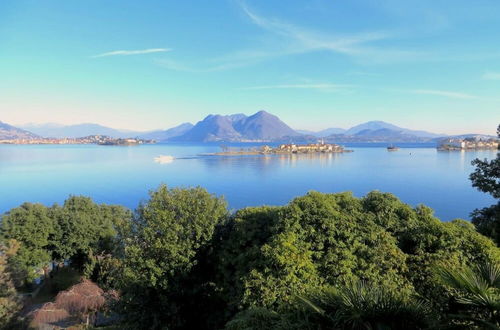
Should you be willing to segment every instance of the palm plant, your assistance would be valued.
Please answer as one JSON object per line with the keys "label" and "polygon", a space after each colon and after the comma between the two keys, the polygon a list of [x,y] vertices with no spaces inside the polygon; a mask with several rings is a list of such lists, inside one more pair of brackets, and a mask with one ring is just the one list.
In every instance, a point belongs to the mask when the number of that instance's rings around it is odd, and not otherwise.
{"label": "palm plant", "polygon": [[432,312],[426,303],[417,299],[404,297],[390,291],[383,287],[373,286],[363,281],[355,281],[336,289],[328,289],[310,298],[298,297],[308,309],[320,315],[320,322],[326,328],[353,329],[426,329],[432,326],[435,319]]}
{"label": "palm plant", "polygon": [[461,314],[451,316],[460,319],[467,319],[476,323],[483,327],[498,329],[500,325],[500,264],[488,261],[473,268],[467,267],[460,269],[448,269],[443,267],[437,268],[436,272],[443,284],[451,288],[454,298],[461,308]]}

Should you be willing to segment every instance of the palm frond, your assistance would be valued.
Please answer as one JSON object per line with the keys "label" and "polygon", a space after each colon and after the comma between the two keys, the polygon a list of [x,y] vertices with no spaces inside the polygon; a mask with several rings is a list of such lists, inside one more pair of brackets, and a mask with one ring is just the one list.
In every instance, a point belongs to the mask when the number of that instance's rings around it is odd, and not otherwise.
{"label": "palm frond", "polygon": [[439,267],[436,271],[442,282],[446,285],[455,289],[472,293],[479,293],[487,291],[490,286],[487,280],[476,274],[472,269],[468,268],[458,269],[460,270]]}
{"label": "palm frond", "polygon": [[405,298],[382,287],[372,285],[364,281],[353,281],[344,286],[340,287],[336,290],[328,292],[321,297],[302,298],[301,300],[308,305],[311,311],[315,311],[325,318],[329,320],[334,328],[351,329],[385,329],[408,328],[423,328],[430,323],[430,319],[431,310],[426,302],[412,298]]}
{"label": "palm frond", "polygon": [[500,289],[500,264],[488,262],[487,263],[481,264],[476,267],[476,273],[480,275],[484,280],[488,282],[489,286],[495,288]]}
{"label": "palm frond", "polygon": [[325,315],[325,310],[324,310],[316,304],[311,301],[303,296],[298,295],[297,298],[308,308],[314,312],[315,312],[323,316]]}
{"label": "palm frond", "polygon": [[483,307],[492,310],[500,311],[500,294],[499,290],[500,278],[500,265],[488,262],[471,269],[467,267],[460,269],[451,269],[440,267],[436,269],[436,273],[444,284],[456,290],[460,293],[456,298],[458,303],[478,307]]}

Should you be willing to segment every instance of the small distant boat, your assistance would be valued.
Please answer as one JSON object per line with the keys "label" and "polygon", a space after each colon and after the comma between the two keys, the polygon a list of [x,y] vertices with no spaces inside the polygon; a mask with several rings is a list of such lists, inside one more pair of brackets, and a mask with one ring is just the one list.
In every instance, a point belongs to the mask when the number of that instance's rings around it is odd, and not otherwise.
{"label": "small distant boat", "polygon": [[389,151],[395,151],[399,150],[399,147],[398,147],[391,145],[392,146],[388,146],[387,149]]}

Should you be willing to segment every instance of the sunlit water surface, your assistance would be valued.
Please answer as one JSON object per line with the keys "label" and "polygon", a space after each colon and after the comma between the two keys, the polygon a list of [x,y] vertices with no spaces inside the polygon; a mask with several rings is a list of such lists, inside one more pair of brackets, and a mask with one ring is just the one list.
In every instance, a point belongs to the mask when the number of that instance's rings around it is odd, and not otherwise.
{"label": "sunlit water surface", "polygon": [[355,196],[362,196],[373,189],[392,193],[413,206],[422,203],[432,207],[440,219],[467,218],[472,210],[492,204],[493,199],[471,187],[468,177],[474,168],[469,164],[475,158],[494,158],[497,151],[439,152],[430,145],[406,145],[397,152],[388,152],[384,145],[349,145],[354,152],[341,154],[249,156],[210,156],[202,154],[221,151],[217,144],[191,145],[158,144],[129,147],[86,145],[0,145],[0,212],[4,212],[26,201],[48,204],[63,202],[68,195],[86,195],[98,202],[120,204],[133,208],[148,197],[148,191],[165,182],[169,186],[201,186],[218,195],[224,195],[231,209],[260,205],[281,205],[310,190],[332,193],[351,190]]}

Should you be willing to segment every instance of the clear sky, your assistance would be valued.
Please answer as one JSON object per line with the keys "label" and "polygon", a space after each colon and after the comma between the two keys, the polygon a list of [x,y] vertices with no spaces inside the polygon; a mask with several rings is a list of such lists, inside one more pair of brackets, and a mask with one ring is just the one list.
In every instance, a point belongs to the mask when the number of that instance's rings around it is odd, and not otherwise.
{"label": "clear sky", "polygon": [[141,130],[170,127],[186,121],[196,122],[209,114],[253,113],[262,109],[277,115],[294,128],[317,130],[329,127],[347,127],[369,120],[383,120],[405,127],[444,133],[494,133],[500,119],[500,0],[270,0],[158,1],[144,0],[0,0],[0,121],[16,125],[32,122],[80,123],[91,122],[118,128]]}

